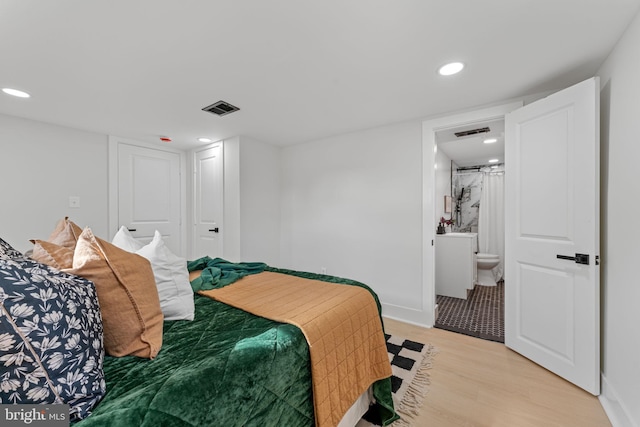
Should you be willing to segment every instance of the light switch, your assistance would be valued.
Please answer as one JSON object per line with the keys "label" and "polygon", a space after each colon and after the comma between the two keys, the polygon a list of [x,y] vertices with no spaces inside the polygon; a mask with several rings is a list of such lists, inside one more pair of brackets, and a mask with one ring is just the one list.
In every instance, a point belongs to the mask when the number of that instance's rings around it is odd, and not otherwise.
{"label": "light switch", "polygon": [[80,208],[80,197],[78,196],[69,196],[69,208]]}

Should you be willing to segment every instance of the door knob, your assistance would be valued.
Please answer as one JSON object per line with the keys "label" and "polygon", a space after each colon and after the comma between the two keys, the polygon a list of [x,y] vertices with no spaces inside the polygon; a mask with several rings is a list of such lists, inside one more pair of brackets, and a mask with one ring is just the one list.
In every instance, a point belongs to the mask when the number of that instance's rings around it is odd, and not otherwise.
{"label": "door knob", "polygon": [[573,257],[571,256],[557,254],[557,258],[560,259],[575,261],[578,264],[589,265],[589,255],[587,254],[580,254],[576,253]]}
{"label": "door knob", "polygon": [[207,230],[210,232],[218,233],[219,232],[219,228],[217,227],[216,227],[212,229]]}

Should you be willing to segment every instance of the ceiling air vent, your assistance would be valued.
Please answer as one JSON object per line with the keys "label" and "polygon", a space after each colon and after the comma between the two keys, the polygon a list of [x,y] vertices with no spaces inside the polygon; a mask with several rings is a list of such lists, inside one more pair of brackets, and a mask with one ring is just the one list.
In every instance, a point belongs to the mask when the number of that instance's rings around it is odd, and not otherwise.
{"label": "ceiling air vent", "polygon": [[454,133],[456,137],[461,137],[473,135],[481,133],[486,133],[490,132],[490,128],[488,127],[482,127],[484,128],[480,128],[463,131],[457,132]]}
{"label": "ceiling air vent", "polygon": [[201,110],[221,116],[226,115],[239,110],[239,108],[232,105],[224,101],[219,101],[206,107]]}

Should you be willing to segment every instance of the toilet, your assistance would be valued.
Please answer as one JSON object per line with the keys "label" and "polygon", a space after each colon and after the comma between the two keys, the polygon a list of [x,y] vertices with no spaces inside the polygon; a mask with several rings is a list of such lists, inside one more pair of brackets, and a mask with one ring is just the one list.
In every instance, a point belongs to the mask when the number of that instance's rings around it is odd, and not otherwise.
{"label": "toilet", "polygon": [[477,284],[484,286],[497,286],[492,270],[494,268],[500,263],[500,256],[495,254],[481,253],[477,253]]}

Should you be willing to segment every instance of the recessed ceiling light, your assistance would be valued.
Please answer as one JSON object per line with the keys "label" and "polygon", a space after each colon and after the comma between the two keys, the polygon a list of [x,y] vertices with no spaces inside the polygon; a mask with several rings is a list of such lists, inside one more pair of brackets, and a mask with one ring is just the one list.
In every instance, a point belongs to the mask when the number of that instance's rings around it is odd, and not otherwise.
{"label": "recessed ceiling light", "polygon": [[2,91],[7,94],[18,97],[25,98],[29,98],[31,94],[26,93],[26,92],[15,89],[9,88],[3,88]]}
{"label": "recessed ceiling light", "polygon": [[488,138],[483,141],[483,143],[488,144],[494,143],[498,141],[497,140],[496,138]]}
{"label": "recessed ceiling light", "polygon": [[198,137],[198,141],[204,143],[208,143],[212,142],[212,139],[204,137],[200,137],[199,139]]}
{"label": "recessed ceiling light", "polygon": [[491,159],[487,161],[490,163],[495,163],[499,162],[499,159]]}
{"label": "recessed ceiling light", "polygon": [[454,62],[444,65],[439,68],[438,72],[440,75],[447,76],[456,74],[460,72],[464,68],[464,64],[460,62]]}

